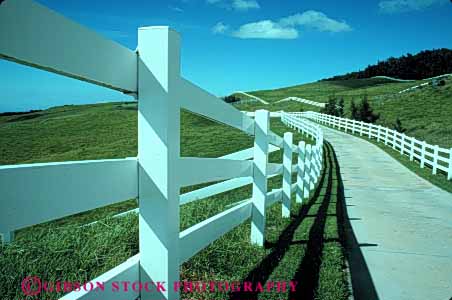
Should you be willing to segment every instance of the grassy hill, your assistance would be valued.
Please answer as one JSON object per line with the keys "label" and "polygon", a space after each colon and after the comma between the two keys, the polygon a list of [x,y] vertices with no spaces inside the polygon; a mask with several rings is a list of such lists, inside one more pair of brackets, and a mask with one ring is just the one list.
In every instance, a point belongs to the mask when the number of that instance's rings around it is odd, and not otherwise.
{"label": "grassy hill", "polygon": [[319,102],[327,102],[329,97],[333,95],[344,98],[346,109],[346,115],[350,116],[349,107],[352,100],[358,102],[367,94],[372,106],[381,116],[377,123],[391,128],[398,117],[401,121],[403,126],[407,129],[406,134],[426,141],[431,144],[436,144],[447,148],[452,147],[452,93],[452,79],[447,79],[445,86],[433,88],[429,86],[410,92],[399,94],[401,90],[418,85],[426,81],[399,82],[383,78],[372,78],[370,79],[354,79],[339,81],[322,81],[274,90],[254,91],[250,93],[272,103],[267,106],[253,104],[239,105],[239,109],[250,110],[257,108],[265,108],[271,110],[299,111],[304,110],[319,111],[320,109],[311,105],[289,102],[274,104],[275,101],[291,96],[295,96]]}
{"label": "grassy hill", "polygon": [[[313,197],[303,205],[296,204],[293,198],[292,218],[281,219],[281,205],[277,204],[267,210],[267,245],[263,249],[249,244],[250,223],[246,222],[215,242],[181,266],[181,279],[195,281],[265,281],[294,280],[301,282],[299,293],[310,299],[347,299],[349,292],[346,278],[342,228],[345,218],[335,212],[342,210],[343,200],[339,191],[340,178],[333,150],[326,145],[324,170]],[[85,282],[116,266],[138,252],[138,217],[134,214],[121,218],[110,218],[114,214],[137,207],[136,198],[121,203],[17,231],[17,239],[9,246],[0,248],[0,299],[8,300],[24,298],[19,283],[28,275],[37,275],[47,281],[67,280]],[[137,106],[135,102],[73,106],[63,106],[37,112],[0,117],[0,165],[24,163],[130,157],[137,155]],[[181,155],[188,156],[216,157],[253,146],[253,138],[241,132],[184,111],[181,116]],[[238,201],[251,198],[251,185],[181,206],[181,231],[224,210]],[[271,119],[271,130],[280,135],[289,130],[278,119]],[[254,295],[260,299],[288,298],[289,294],[279,293]],[[280,188],[283,182],[280,176],[269,180],[269,189]],[[270,157],[270,162],[282,162],[282,152],[275,152]],[[62,293],[44,293],[41,298],[54,299],[62,297]],[[208,295],[215,299],[229,299],[232,295],[221,293]],[[305,138],[300,133],[294,133],[294,143]],[[196,187],[184,187],[181,192],[186,192]],[[190,298],[201,299],[195,295],[185,295]],[[99,220],[95,225],[80,227]],[[289,295],[298,300],[297,295]]]}

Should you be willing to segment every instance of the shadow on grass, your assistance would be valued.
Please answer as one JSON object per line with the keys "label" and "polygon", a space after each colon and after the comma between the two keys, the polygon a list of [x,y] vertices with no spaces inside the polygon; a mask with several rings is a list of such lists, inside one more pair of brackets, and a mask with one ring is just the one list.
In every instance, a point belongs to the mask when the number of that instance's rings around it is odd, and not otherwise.
{"label": "shadow on grass", "polygon": [[[266,282],[293,243],[293,238],[296,230],[306,217],[313,204],[317,202],[321,195],[322,188],[330,175],[325,172],[322,172],[317,189],[315,191],[309,202],[302,206],[297,214],[291,216],[292,220],[290,224],[286,227],[280,235],[276,243],[265,242],[265,248],[270,248],[273,250],[242,280],[245,282],[252,282],[253,286],[258,283],[262,283]],[[258,292],[235,292],[230,294],[230,299],[257,299],[259,294]],[[329,148],[324,154],[324,162],[329,156]]]}
{"label": "shadow on grass", "polygon": [[[288,299],[315,299],[315,294],[319,284],[319,277],[324,245],[329,242],[340,242],[347,251],[346,256],[349,262],[355,299],[379,299],[360,249],[352,230],[346,210],[342,183],[337,158],[331,145],[327,143],[324,154],[324,170],[314,193],[309,202],[302,206],[297,214],[291,216],[292,220],[280,235],[276,243],[266,242],[264,246],[272,250],[242,281],[252,282],[253,286],[258,283],[265,283],[282,260],[292,244],[301,244],[306,246],[305,253],[296,271],[291,280],[298,282],[297,289],[289,294]],[[324,239],[326,220],[329,215],[328,208],[332,200],[336,202],[336,214],[338,218],[338,225],[339,239]],[[308,235],[308,240],[293,241],[295,232],[302,222],[308,217],[315,218]],[[229,294],[229,299],[233,300],[240,299],[258,299],[259,292],[235,292]],[[308,213],[314,204],[319,204],[319,209],[315,215]]]}

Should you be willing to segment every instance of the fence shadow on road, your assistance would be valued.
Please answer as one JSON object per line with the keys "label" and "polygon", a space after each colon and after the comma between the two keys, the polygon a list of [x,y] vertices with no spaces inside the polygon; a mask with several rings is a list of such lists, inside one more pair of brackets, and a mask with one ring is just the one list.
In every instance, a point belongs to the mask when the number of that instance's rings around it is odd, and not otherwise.
{"label": "fence shadow on road", "polygon": [[361,247],[368,247],[379,246],[376,244],[359,244],[353,231],[350,221],[356,220],[361,218],[349,218],[347,210],[347,206],[355,206],[353,205],[347,205],[344,190],[344,186],[341,177],[340,166],[338,162],[337,157],[333,149],[333,156],[336,167],[336,177],[338,180],[338,193],[336,211],[338,218],[342,222],[338,222],[341,239],[342,244],[345,250],[347,260],[350,274],[353,296],[354,300],[378,300],[379,298],[372,279],[368,268],[361,250]]}

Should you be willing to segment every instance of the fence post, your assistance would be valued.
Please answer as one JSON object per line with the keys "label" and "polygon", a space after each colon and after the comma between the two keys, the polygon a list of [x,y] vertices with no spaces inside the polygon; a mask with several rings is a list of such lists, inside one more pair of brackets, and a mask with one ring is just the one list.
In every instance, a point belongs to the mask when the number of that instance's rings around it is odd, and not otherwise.
{"label": "fence post", "polygon": [[179,186],[177,182],[179,156],[180,152],[180,105],[178,101],[177,85],[180,77],[180,37],[178,33],[167,27],[143,27],[138,29],[138,49],[139,53],[138,64],[139,75],[138,88],[138,133],[139,189],[138,193],[139,203],[139,238],[140,260],[140,282],[165,282],[172,287],[161,292],[147,293],[141,293],[141,299],[145,300],[158,298],[165,299],[179,299],[179,293],[172,288],[173,283],[179,281]]}
{"label": "fence post", "polygon": [[371,133],[372,135],[372,130],[373,124],[369,123],[368,126],[368,138],[371,139],[372,137],[372,136]]}
{"label": "fence post", "polygon": [[401,138],[401,145],[400,154],[402,155],[404,154],[405,138],[405,134],[402,133]]}
{"label": "fence post", "polygon": [[388,140],[389,130],[386,126],[385,131],[385,142],[384,140],[386,146],[387,144],[388,146]]}
{"label": "fence post", "polygon": [[319,148],[317,144],[316,145],[312,147],[312,159],[311,159],[313,166],[313,172],[314,176],[313,178],[313,182],[314,186],[318,181],[318,177],[320,173],[318,160],[319,154]]}
{"label": "fence post", "polygon": [[425,160],[426,148],[426,143],[427,142],[423,141],[421,147],[421,157],[420,168],[424,168],[425,164]]}
{"label": "fence post", "polygon": [[392,147],[395,151],[396,149],[396,145],[397,131],[393,130],[393,135],[392,139],[393,138],[392,143]]}
{"label": "fence post", "polygon": [[309,143],[307,146],[306,144],[306,150],[304,166],[305,166],[304,179],[303,188],[304,186],[303,192],[304,190],[304,199],[308,199],[310,194],[311,180],[311,165],[312,151],[312,147]]}
{"label": "fence post", "polygon": [[411,147],[410,152],[410,161],[413,161],[414,159],[414,154],[415,142],[415,138],[413,137],[411,137],[411,141],[410,146]]}
{"label": "fence post", "polygon": [[300,141],[298,145],[298,162],[297,175],[296,202],[298,203],[302,203],[303,197],[304,184],[305,164],[306,146],[304,141]]}
{"label": "fence post", "polygon": [[378,125],[377,130],[377,142],[381,141],[380,140],[381,126],[382,125]]}
{"label": "fence post", "polygon": [[362,121],[360,121],[360,136],[364,135],[363,134],[364,122]]}
{"label": "fence post", "polygon": [[438,162],[438,158],[439,152],[438,154],[439,146],[437,145],[435,145],[434,148],[433,161],[432,174],[435,175],[437,174]]}
{"label": "fence post", "polygon": [[290,217],[291,199],[292,170],[292,154],[293,134],[290,132],[286,132],[284,135],[284,142],[283,149],[284,153],[283,162],[283,183],[282,192],[283,190],[282,197],[282,217]]}
{"label": "fence post", "polygon": [[251,221],[251,243],[263,246],[265,238],[265,233],[266,213],[265,209],[267,197],[267,174],[268,154],[269,112],[266,110],[257,110],[255,113],[255,130],[254,153],[253,176],[253,188],[252,201],[253,203]]}
{"label": "fence post", "polygon": [[311,177],[310,181],[309,188],[310,191],[314,189],[316,181],[316,179],[315,181],[317,171],[316,170],[316,157],[315,159],[316,153],[316,146],[311,146],[311,150],[310,169],[310,173]]}
{"label": "fence post", "polygon": [[352,120],[352,132],[354,135],[355,131],[355,120]]}
{"label": "fence post", "polygon": [[449,161],[448,174],[447,178],[448,180],[452,180],[452,147],[449,152]]}

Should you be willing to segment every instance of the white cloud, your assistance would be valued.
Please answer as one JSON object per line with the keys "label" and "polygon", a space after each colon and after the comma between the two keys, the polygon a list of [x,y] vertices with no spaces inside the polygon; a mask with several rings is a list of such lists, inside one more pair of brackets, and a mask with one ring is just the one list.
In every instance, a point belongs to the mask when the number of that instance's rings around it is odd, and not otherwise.
{"label": "white cloud", "polygon": [[222,23],[223,22],[219,22],[214,26],[213,26],[211,30],[213,34],[224,34],[229,30],[229,26]]}
{"label": "white cloud", "polygon": [[442,4],[449,2],[449,0],[388,0],[384,1],[380,1],[379,4],[380,11],[387,13],[394,13],[421,10],[428,8],[435,5]]}
{"label": "white cloud", "polygon": [[337,32],[350,31],[351,27],[344,21],[338,21],[327,17],[324,13],[316,11],[310,10],[301,14],[297,14],[281,19],[279,22],[281,26],[303,26],[315,30],[325,32]]}
{"label": "white cloud", "polygon": [[253,0],[233,0],[232,4],[232,8],[236,10],[242,11],[246,11],[252,9],[259,9],[260,7],[259,3],[257,1]]}
{"label": "white cloud", "polygon": [[253,9],[259,9],[260,7],[259,3],[255,0],[206,0],[206,4],[216,5],[222,8],[231,10],[242,11],[247,11]]}
{"label": "white cloud", "polygon": [[295,28],[283,27],[276,23],[270,20],[264,20],[257,22],[253,23],[249,23],[241,26],[238,30],[233,32],[232,36],[243,39],[296,39],[298,36],[298,32]]}
{"label": "white cloud", "polygon": [[[233,37],[245,39],[294,39],[298,38],[300,29],[309,29],[322,32],[334,32],[332,33],[351,31],[353,28],[344,21],[340,21],[330,18],[321,12],[311,10],[305,12],[293,15],[283,18],[278,21],[266,20],[259,21],[245,24],[230,33]],[[229,27],[220,22],[211,29],[216,34],[220,33],[224,34],[229,31]]]}

